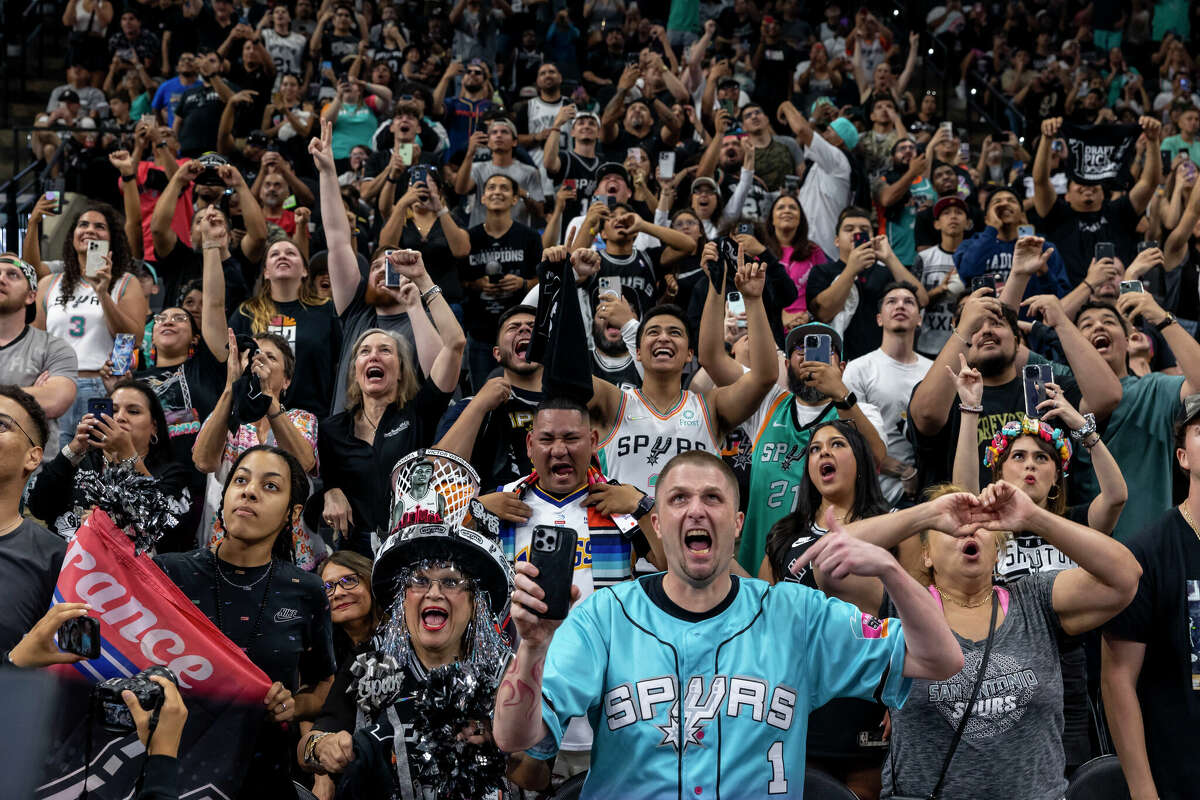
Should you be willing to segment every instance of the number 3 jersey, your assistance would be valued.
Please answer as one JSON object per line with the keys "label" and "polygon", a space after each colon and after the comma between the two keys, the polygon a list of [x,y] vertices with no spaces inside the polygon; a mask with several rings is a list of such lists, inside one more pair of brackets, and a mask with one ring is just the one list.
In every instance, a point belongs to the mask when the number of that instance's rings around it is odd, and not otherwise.
{"label": "number 3 jersey", "polygon": [[836,697],[877,698],[892,707],[903,706],[912,680],[902,677],[906,648],[899,620],[866,616],[853,606],[797,584],[769,585],[762,581],[733,577],[728,597],[702,615],[679,608],[664,593],[661,573],[598,590],[572,610],[550,644],[544,670],[542,716],[551,734],[534,751],[557,747],[568,719],[586,714],[595,733],[590,769],[580,797],[802,797],[808,713]]}
{"label": "number 3 jersey", "polygon": [[599,445],[598,454],[602,472],[611,479],[634,486],[653,497],[658,475],[669,460],[677,454],[697,449],[720,455],[715,426],[703,397],[699,393],[683,390],[677,403],[661,415],[647,400],[637,388],[623,391],[616,423]]}

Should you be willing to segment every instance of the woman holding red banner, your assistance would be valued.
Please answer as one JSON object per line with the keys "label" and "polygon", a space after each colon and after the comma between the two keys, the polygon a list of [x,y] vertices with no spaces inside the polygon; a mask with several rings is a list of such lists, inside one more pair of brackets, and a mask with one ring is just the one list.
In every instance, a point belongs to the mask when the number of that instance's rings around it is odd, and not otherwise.
{"label": "woman holding red banner", "polygon": [[158,556],[157,563],[195,605],[274,682],[263,700],[265,712],[248,771],[238,796],[258,800],[294,795],[290,775],[293,736],[289,723],[316,717],[333,681],[334,663],[328,602],[320,578],[293,565],[290,529],[302,510],[309,489],[303,468],[289,452],[274,446],[262,445],[245,450],[232,465],[224,486],[220,515],[226,537],[214,548]]}

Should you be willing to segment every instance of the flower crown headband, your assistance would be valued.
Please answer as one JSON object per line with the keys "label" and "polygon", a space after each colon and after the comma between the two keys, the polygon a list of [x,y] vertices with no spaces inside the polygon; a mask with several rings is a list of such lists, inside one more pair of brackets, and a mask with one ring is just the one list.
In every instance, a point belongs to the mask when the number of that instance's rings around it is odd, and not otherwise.
{"label": "flower crown headband", "polygon": [[1023,416],[1019,419],[1007,421],[994,436],[987,448],[984,457],[984,466],[991,468],[997,463],[1012,441],[1023,435],[1030,435],[1038,437],[1051,444],[1059,456],[1061,471],[1064,477],[1068,474],[1068,468],[1072,453],[1071,446],[1062,430],[1053,427],[1041,421]]}

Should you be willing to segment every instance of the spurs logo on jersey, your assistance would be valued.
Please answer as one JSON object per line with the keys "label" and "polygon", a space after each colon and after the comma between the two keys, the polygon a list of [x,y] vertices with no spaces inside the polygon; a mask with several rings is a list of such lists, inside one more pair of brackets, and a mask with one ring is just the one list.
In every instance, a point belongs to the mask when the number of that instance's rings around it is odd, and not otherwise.
{"label": "spurs logo on jersey", "polygon": [[[693,675],[688,680],[683,702],[682,719],[675,676],[663,676],[639,680],[634,685],[623,684],[608,691],[602,700],[607,726],[612,731],[640,722],[650,722],[664,734],[659,746],[672,746],[677,753],[691,745],[704,747],[705,725],[721,713],[734,718],[745,716],[783,731],[791,729],[798,696],[796,690],[781,684],[770,690],[768,682],[754,677],[716,675],[709,682],[706,676]],[[662,706],[668,706],[665,722],[657,723]]]}
{"label": "spurs logo on jersey", "polygon": [[662,415],[645,399],[640,390],[623,391],[617,422],[598,448],[602,470],[609,478],[636,486],[643,492],[652,493],[660,470],[675,455],[692,450],[704,450],[714,453],[719,452],[714,429],[705,401],[701,395],[687,390],[682,391],[679,401]]}

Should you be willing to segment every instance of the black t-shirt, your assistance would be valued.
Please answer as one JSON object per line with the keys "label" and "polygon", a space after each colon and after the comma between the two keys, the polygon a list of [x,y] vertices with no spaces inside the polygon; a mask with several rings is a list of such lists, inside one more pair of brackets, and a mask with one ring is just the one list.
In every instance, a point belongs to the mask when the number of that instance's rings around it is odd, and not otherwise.
{"label": "black t-shirt", "polygon": [[[883,295],[884,288],[894,280],[891,271],[883,264],[878,262],[861,272],[853,280],[858,293],[858,305],[842,335],[844,352],[842,358],[843,364],[879,348],[882,340],[882,331],[876,323],[877,306]],[[806,290],[806,301],[811,312],[816,306],[815,298],[835,281],[845,267],[844,261],[839,260],[826,262],[814,266],[809,274]]]}
{"label": "black t-shirt", "polygon": [[427,235],[423,237],[414,222],[410,219],[401,232],[399,247],[406,249],[415,249],[421,253],[431,279],[442,288],[443,297],[449,303],[461,303],[465,295],[459,278],[458,269],[459,260],[452,253],[442,226],[442,219],[440,215],[430,228]]}
{"label": "black t-shirt", "polygon": [[25,519],[14,531],[0,537],[0,600],[6,612],[0,616],[0,651],[8,651],[39,621],[49,608],[66,549],[66,541],[31,519]]}
{"label": "black t-shirt", "polygon": [[[195,605],[271,679],[294,693],[332,677],[335,671],[328,600],[319,577],[286,563],[275,561],[271,576],[266,575],[271,565],[243,569],[222,561],[218,566],[212,552],[204,548],[185,553],[175,553],[156,556],[154,561]],[[251,765],[242,787],[243,798],[253,791],[269,792],[261,797],[282,797],[281,789],[290,789],[290,765],[294,758],[290,734],[264,713]],[[217,611],[218,598],[222,608],[219,622]]]}
{"label": "black t-shirt", "polygon": [[[595,77],[611,80],[615,83],[626,67],[626,57],[624,51],[613,53],[605,47],[593,51],[587,61],[585,70],[594,73]],[[591,91],[604,87],[612,88],[607,84],[595,84],[585,79],[585,83]]]}
{"label": "black t-shirt", "polygon": [[1072,210],[1065,200],[1058,198],[1049,213],[1042,219],[1034,211],[1029,220],[1058,250],[1064,260],[1069,281],[1072,286],[1080,284],[1086,276],[1089,264],[1093,260],[1095,245],[1099,242],[1114,243],[1117,257],[1127,266],[1135,258],[1136,227],[1140,219],[1127,195],[1118,199],[1105,201],[1099,211],[1082,213]]}
{"label": "black t-shirt", "polygon": [[232,314],[228,325],[239,335],[268,332],[280,335],[291,345],[295,356],[295,369],[293,378],[285,399],[287,407],[307,410],[319,417],[328,415],[336,379],[334,371],[341,348],[341,326],[332,301],[316,305],[307,305],[297,301],[275,303],[277,313],[272,316],[264,330],[253,330],[250,316],[241,308]]}
{"label": "black t-shirt", "polygon": [[[529,474],[533,466],[527,454],[526,436],[532,429],[535,409],[542,399],[542,392],[531,392],[514,386],[512,398],[487,415],[476,438],[470,462],[481,477],[481,491],[486,493]],[[441,438],[452,426],[472,399],[464,398],[449,409],[438,426],[437,439]]]}
{"label": "black t-shirt", "polygon": [[559,149],[559,169],[553,172],[547,172],[548,176],[556,187],[562,186],[565,180],[574,180],[576,184],[576,198],[566,202],[562,219],[571,220],[583,213],[582,200],[591,200],[596,184],[595,175],[602,161],[599,155],[589,158],[581,156],[571,150]]}
{"label": "black t-shirt", "polygon": [[[175,115],[181,120],[178,135],[182,156],[195,157],[213,149],[215,142],[215,136],[224,106],[216,90],[202,80],[182,93],[176,106]],[[227,81],[225,82],[234,93],[241,88]]]}
{"label": "black t-shirt", "polygon": [[1145,657],[1137,684],[1137,694],[1142,711],[1146,750],[1155,784],[1162,800],[1182,800],[1195,797],[1200,780],[1200,761],[1194,756],[1200,748],[1200,694],[1195,687],[1200,686],[1200,539],[1175,508],[1125,542],[1143,569],[1138,590],[1132,602],[1106,626],[1105,633],[1115,638],[1146,644]]}
{"label": "black t-shirt", "polygon": [[[906,435],[915,448],[921,486],[951,481],[955,452],[961,418],[959,399],[955,396],[946,421],[940,431],[929,434],[922,433],[914,424],[907,425]],[[1014,379],[1000,386],[984,386],[982,399],[983,413],[978,417],[979,472],[981,483],[990,483],[991,470],[983,465],[983,457],[992,438],[1006,422],[1024,416],[1024,391],[1022,377],[1018,374]],[[1072,406],[1078,408],[1081,396],[1075,377],[1061,364],[1051,364],[1055,380],[1063,390]]]}
{"label": "black t-shirt", "polygon": [[626,130],[623,124],[618,124],[618,134],[614,140],[603,145],[603,150],[606,156],[606,160],[623,164],[627,157],[629,148],[640,148],[646,152],[652,164],[656,164],[659,151],[665,148],[658,134],[660,123],[652,111],[653,121],[647,134],[640,137],[633,134]]}
{"label": "black t-shirt", "polygon": [[350,59],[356,55],[360,39],[353,35],[336,35],[330,30],[323,35],[321,46],[321,61],[332,61],[332,68],[335,74],[340,75],[348,71],[350,67]]}
{"label": "black t-shirt", "polygon": [[[514,221],[508,230],[499,237],[491,237],[482,223],[469,229],[471,252],[461,272],[462,281],[471,282],[492,274],[497,276],[515,274],[527,279],[536,278],[536,266],[542,257],[542,243],[538,234],[526,225]],[[485,295],[476,290],[465,290],[465,326],[469,334],[477,340],[491,342],[495,340],[500,314],[520,302],[525,292],[519,291],[506,295]]]}
{"label": "black t-shirt", "polygon": [[606,250],[600,251],[601,266],[598,272],[589,281],[586,287],[590,296],[597,290],[599,277],[617,277],[623,286],[636,292],[643,311],[653,307],[653,302],[658,293],[658,272],[656,267],[661,253],[661,248],[643,251],[634,247],[630,255],[614,255]]}
{"label": "black t-shirt", "polygon": [[[168,254],[154,253],[159,275],[164,284],[164,303],[167,307],[181,303],[180,290],[189,281],[201,279],[203,274],[203,256],[177,236],[175,245]],[[235,309],[247,298],[247,289],[244,277],[246,259],[238,246],[231,251],[231,257],[221,264],[225,282],[225,300],[227,309]]]}
{"label": "black t-shirt", "polygon": [[788,98],[792,94],[793,78],[797,64],[802,60],[799,51],[783,41],[773,44],[764,44],[761,60],[756,70],[754,97],[769,115],[773,114],[779,103]]}
{"label": "black t-shirt", "polygon": [[[234,135],[240,137],[247,135],[250,131],[260,128],[266,107],[270,102],[275,81],[273,73],[269,74],[262,68],[248,72],[241,63],[234,63],[228,77],[243,89],[257,92],[257,96],[248,103],[237,107],[235,111]],[[249,186],[253,184],[253,178],[246,178]]]}
{"label": "black t-shirt", "polygon": [[390,523],[391,471],[399,460],[416,449],[432,445],[438,421],[449,404],[450,394],[440,391],[432,381],[426,381],[403,408],[394,403],[388,406],[378,423],[373,444],[368,444],[354,434],[354,409],[347,410],[321,421],[318,449],[326,489],[339,488],[346,496],[352,510],[355,534],[350,542],[363,552],[369,552],[369,532],[376,531],[383,538],[387,535]]}
{"label": "black t-shirt", "polygon": [[[202,5],[193,25],[195,32],[195,44],[204,51],[216,51],[225,41],[233,27],[237,24],[237,16],[232,13],[227,24],[223,25],[216,19],[214,12],[208,5]],[[186,30],[190,26],[184,26]]]}
{"label": "black t-shirt", "polygon": [[615,365],[607,365],[601,362],[598,351],[592,350],[592,375],[600,378],[622,389],[639,389],[642,385],[642,377],[638,372],[632,356],[628,354],[623,358],[619,358],[619,363]]}

